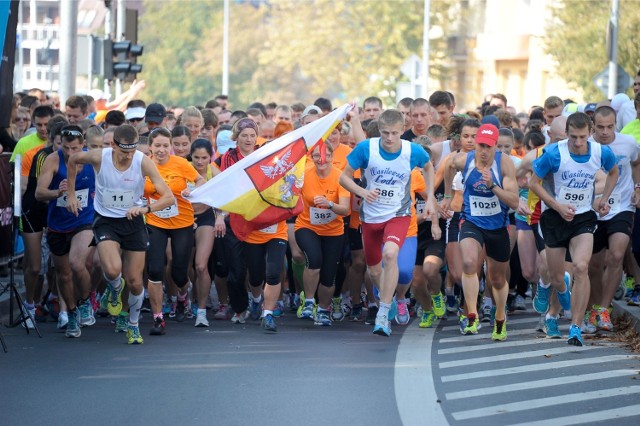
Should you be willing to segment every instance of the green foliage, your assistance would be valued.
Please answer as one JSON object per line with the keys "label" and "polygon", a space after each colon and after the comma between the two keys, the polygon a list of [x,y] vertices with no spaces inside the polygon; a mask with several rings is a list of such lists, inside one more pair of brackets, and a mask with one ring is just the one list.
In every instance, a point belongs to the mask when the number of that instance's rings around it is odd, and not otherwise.
{"label": "green foliage", "polygon": [[[258,7],[242,2],[230,1],[230,98],[232,105],[242,109],[255,100],[291,103],[297,101],[309,103],[320,95],[340,103],[373,95],[381,96],[386,105],[395,104],[395,84],[403,79],[398,67],[412,54],[422,55],[423,0],[269,0]],[[221,92],[222,56],[222,2],[163,0],[145,0],[145,12],[141,16],[141,40],[145,44],[144,73],[139,76],[147,81],[146,97],[169,103],[201,104]],[[431,78],[445,78],[443,63],[446,39],[431,40]],[[432,1],[431,25],[447,29],[449,20],[445,18],[453,0]]]}
{"label": "green foliage", "polygon": [[[594,100],[603,99],[603,95],[593,82],[593,78],[609,64],[606,52],[606,31],[610,14],[611,0],[561,0],[552,10],[552,19],[547,28],[547,50],[557,63],[557,73],[573,87],[582,90],[586,100]],[[640,15],[637,11],[638,2],[633,0],[621,0],[619,12],[618,61],[628,74],[635,76],[639,66],[640,46],[635,38],[640,27]]]}

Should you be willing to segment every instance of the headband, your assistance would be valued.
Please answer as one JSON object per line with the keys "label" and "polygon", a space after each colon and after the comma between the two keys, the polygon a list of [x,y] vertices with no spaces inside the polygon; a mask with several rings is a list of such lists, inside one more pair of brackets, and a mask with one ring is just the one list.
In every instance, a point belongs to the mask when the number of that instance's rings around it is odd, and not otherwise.
{"label": "headband", "polygon": [[133,149],[137,148],[138,144],[138,141],[137,141],[130,143],[122,143],[116,139],[114,137],[114,142],[119,148],[127,150],[128,149]]}

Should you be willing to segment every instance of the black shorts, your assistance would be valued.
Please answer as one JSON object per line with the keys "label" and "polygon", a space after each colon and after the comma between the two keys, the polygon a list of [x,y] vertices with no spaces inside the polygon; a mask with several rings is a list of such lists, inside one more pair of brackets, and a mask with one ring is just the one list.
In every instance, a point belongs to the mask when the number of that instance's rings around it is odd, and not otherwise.
{"label": "black shorts", "polygon": [[120,244],[121,250],[134,251],[147,251],[149,247],[149,237],[147,229],[142,216],[134,217],[131,221],[127,218],[112,218],[102,216],[96,213],[93,224],[94,240],[97,244],[103,241],[114,241]]}
{"label": "black shorts", "polygon": [[214,212],[212,208],[208,208],[207,210],[201,213],[194,215],[194,219],[195,221],[196,227],[207,226],[215,227],[215,216]]}
{"label": "black shorts", "polygon": [[446,245],[445,238],[446,220],[442,219],[439,219],[439,225],[442,232],[442,237],[438,240],[433,240],[431,233],[431,229],[432,221],[425,221],[418,225],[417,246],[415,265],[419,266],[423,264],[424,260],[427,256],[436,256],[444,261]]}
{"label": "black shorts", "polygon": [[542,235],[542,231],[539,223],[532,226],[533,234],[534,232],[536,246],[538,253],[541,253],[544,249],[545,251],[545,243],[544,239]]}
{"label": "black shorts", "polygon": [[53,231],[49,229],[47,232],[47,243],[49,247],[51,253],[56,256],[63,256],[69,253],[71,248],[71,243],[74,236],[79,233],[83,231],[91,229],[91,225],[83,225],[72,231],[68,232],[59,232]]}
{"label": "black shorts", "polygon": [[515,212],[513,212],[508,214],[509,224],[512,225],[516,225],[516,223]]}
{"label": "black shorts", "polygon": [[466,238],[472,238],[479,242],[481,246],[485,247],[487,257],[499,262],[507,262],[510,258],[510,239],[507,227],[494,230],[485,230],[467,220],[461,222],[459,239],[461,241]]}
{"label": "black shorts", "polygon": [[547,209],[542,213],[540,221],[540,226],[546,246],[550,248],[568,248],[571,239],[581,234],[589,233],[592,234],[596,231],[597,225],[597,219],[595,211],[590,211],[574,216],[574,219],[570,222],[565,221],[558,212],[552,209]]}
{"label": "black shorts", "polygon": [[445,235],[445,243],[458,242],[458,239],[460,227],[460,212],[454,212],[451,218],[446,220]]}
{"label": "black shorts", "polygon": [[362,231],[361,225],[356,229],[352,228],[348,228],[348,237],[349,247],[351,251],[363,250]]}
{"label": "black shorts", "polygon": [[597,253],[606,248],[608,248],[608,238],[613,234],[618,233],[622,233],[630,237],[632,233],[634,216],[634,212],[629,211],[625,211],[617,214],[609,220],[597,222],[597,228],[594,234],[593,253]]}
{"label": "black shorts", "polygon": [[41,232],[47,227],[47,223],[48,209],[45,204],[44,208],[41,206],[34,207],[27,211],[23,211],[21,217],[21,229],[23,233],[34,233]]}

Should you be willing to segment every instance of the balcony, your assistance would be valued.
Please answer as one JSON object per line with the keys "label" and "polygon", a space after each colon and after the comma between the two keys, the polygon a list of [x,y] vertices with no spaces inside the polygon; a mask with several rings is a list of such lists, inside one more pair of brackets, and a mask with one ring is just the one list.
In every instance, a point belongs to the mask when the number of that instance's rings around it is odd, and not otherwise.
{"label": "balcony", "polygon": [[18,30],[22,41],[25,42],[40,41],[45,42],[50,39],[55,40],[60,40],[60,26],[57,24],[23,24],[18,26]]}

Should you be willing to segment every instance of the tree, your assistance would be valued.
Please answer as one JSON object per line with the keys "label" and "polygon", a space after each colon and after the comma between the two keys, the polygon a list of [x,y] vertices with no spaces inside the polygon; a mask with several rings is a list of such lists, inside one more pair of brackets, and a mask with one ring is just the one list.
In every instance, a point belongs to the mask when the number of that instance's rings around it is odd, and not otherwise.
{"label": "tree", "polygon": [[[547,51],[556,61],[558,74],[573,87],[582,90],[586,100],[598,100],[604,97],[593,82],[593,78],[609,64],[606,52],[606,31],[610,13],[611,2],[607,0],[584,1],[580,0],[562,0],[552,8],[552,18],[547,27]],[[638,69],[640,54],[640,45],[635,39],[640,23],[640,16],[637,12],[638,1],[621,0],[619,12],[618,51],[618,63],[631,75],[635,75]]]}
{"label": "tree", "polygon": [[[413,53],[421,55],[423,11],[423,0],[382,0],[372,1],[350,0],[271,0],[259,2],[231,2],[230,27],[230,96],[232,104],[241,108],[256,100],[283,102],[303,101],[309,103],[321,95],[342,102],[377,94],[389,105],[395,102],[395,85],[403,78],[398,68]],[[149,73],[147,94],[154,99],[172,103],[202,103],[220,92],[222,47],[222,3],[145,0],[145,12],[141,17],[141,38],[145,44],[145,79]],[[447,41],[443,38],[431,42],[431,77],[445,78],[443,60]],[[447,12],[453,0],[432,1],[431,24],[447,29]]]}

